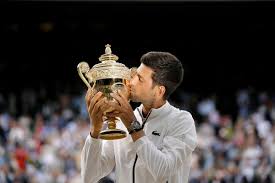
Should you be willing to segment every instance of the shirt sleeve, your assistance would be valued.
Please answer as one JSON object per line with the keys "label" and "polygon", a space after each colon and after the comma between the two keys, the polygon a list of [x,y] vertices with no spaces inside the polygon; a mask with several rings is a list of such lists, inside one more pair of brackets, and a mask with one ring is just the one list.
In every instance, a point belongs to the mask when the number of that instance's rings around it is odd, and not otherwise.
{"label": "shirt sleeve", "polygon": [[191,157],[190,155],[194,150],[197,144],[197,138],[194,121],[191,114],[186,117],[180,118],[171,125],[169,127],[168,134],[164,137],[162,147],[163,148],[159,149],[150,141],[148,137],[144,136],[136,141],[135,144],[139,160],[143,161],[147,168],[153,176],[155,180],[160,179],[166,178],[172,175],[177,172],[177,171],[183,164],[186,159]]}
{"label": "shirt sleeve", "polygon": [[103,177],[108,175],[113,169],[115,165],[115,160],[114,156],[113,143],[112,141],[104,141],[100,139],[98,139],[92,138],[89,134],[87,137],[81,153],[81,178],[83,183],[96,183]]}

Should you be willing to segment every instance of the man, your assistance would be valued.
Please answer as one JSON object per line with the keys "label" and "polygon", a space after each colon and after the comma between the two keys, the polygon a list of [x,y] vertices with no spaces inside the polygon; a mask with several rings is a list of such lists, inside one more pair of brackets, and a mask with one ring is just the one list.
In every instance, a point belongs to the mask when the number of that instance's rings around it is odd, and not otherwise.
{"label": "man", "polygon": [[[175,108],[167,100],[169,97],[181,83],[183,78],[183,68],[181,62],[173,55],[167,52],[148,52],[141,57],[141,65],[138,67],[136,75],[130,80],[130,87],[131,101],[143,103],[133,111],[127,97],[119,91],[112,94],[118,103],[107,104],[100,91],[93,96],[93,91],[88,91],[86,97],[87,106],[91,121],[91,130],[85,142],[82,153],[81,162],[81,174],[84,183],[92,183],[97,182],[101,178],[107,175],[115,168],[116,183],[187,183],[191,164],[192,153],[197,145],[197,139],[195,126],[193,118],[189,112]],[[118,128],[126,130],[130,133],[126,138],[111,141],[98,139],[99,132],[101,131],[103,121],[102,118],[103,112],[108,106],[112,106],[116,111],[111,115],[119,116],[122,121],[117,123]]]}

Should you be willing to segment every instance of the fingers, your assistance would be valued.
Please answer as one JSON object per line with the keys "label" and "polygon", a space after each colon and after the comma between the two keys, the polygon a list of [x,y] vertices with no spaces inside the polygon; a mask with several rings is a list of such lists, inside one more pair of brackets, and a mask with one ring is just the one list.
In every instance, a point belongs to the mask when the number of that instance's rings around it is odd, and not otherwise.
{"label": "fingers", "polygon": [[98,92],[90,99],[90,103],[88,107],[90,108],[94,108],[94,105],[103,97],[103,93],[102,92]]}
{"label": "fingers", "polygon": [[91,90],[93,89],[89,88],[86,94],[85,98],[87,107],[89,106],[91,102],[91,98],[96,94],[96,90]]}
{"label": "fingers", "polygon": [[124,99],[124,101],[128,101],[127,97],[125,96],[126,94],[127,93],[123,93],[127,91],[118,90],[118,92],[117,92],[120,97]]}
{"label": "fingers", "polygon": [[121,92],[121,91],[118,90],[117,92],[111,93],[111,95],[120,105],[121,106],[125,106],[126,103],[124,102],[128,102],[127,101],[126,97],[123,96]]}
{"label": "fingers", "polygon": [[108,117],[112,117],[110,118],[115,117],[120,117],[120,114],[122,114],[118,111],[113,111],[115,112],[106,113],[107,118]]}
{"label": "fingers", "polygon": [[113,112],[114,110],[108,103],[107,99],[103,105],[101,105],[100,110],[103,111],[103,115],[105,115],[110,112]]}
{"label": "fingers", "polygon": [[108,102],[109,107],[110,107],[116,110],[117,111],[121,111],[122,109],[121,105],[117,102]]}
{"label": "fingers", "polygon": [[104,98],[100,98],[94,105],[95,106],[91,105],[90,104],[89,111],[92,116],[96,115],[101,116],[102,116],[102,112],[103,113],[101,109],[101,106],[103,106],[106,100],[105,96]]}

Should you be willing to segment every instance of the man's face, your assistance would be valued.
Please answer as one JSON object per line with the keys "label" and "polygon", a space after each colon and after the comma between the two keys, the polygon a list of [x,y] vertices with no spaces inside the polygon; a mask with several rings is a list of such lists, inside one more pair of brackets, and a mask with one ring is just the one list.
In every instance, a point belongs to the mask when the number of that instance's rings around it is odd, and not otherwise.
{"label": "man's face", "polygon": [[151,68],[143,64],[142,64],[138,67],[137,72],[133,77],[130,82],[131,90],[131,100],[134,102],[140,102],[144,104],[150,104],[154,102],[155,98],[156,91],[156,87],[153,83],[152,77],[153,71]]}

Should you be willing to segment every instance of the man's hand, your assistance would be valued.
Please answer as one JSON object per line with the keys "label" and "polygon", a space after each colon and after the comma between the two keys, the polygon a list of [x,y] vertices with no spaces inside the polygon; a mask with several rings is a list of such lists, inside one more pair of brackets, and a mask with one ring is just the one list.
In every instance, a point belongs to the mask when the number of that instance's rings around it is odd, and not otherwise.
{"label": "man's hand", "polygon": [[[118,102],[112,102],[108,104],[115,110],[115,111],[111,113],[108,113],[108,116],[113,117],[120,117],[120,118],[128,130],[130,126],[135,117],[133,110],[128,100],[127,96],[124,95],[122,91],[118,90],[117,92],[113,93],[111,93],[111,96]],[[131,136],[134,142],[145,135],[144,131],[142,130],[140,130],[140,131],[132,133]]]}
{"label": "man's hand", "polygon": [[111,113],[108,113],[108,116],[111,117],[120,117],[120,118],[126,127],[128,129],[131,123],[134,119],[135,118],[133,110],[128,100],[127,96],[124,95],[122,91],[118,90],[116,91],[118,92],[112,93],[111,92],[111,96],[117,101],[115,102],[110,102],[109,104],[115,111]]}
{"label": "man's hand", "polygon": [[103,113],[107,108],[108,107],[106,103],[106,97],[103,97],[103,93],[101,92],[97,92],[97,94],[95,90],[88,89],[85,99],[90,119],[91,125],[91,131],[90,129],[91,134],[94,138],[98,138],[98,136],[102,128],[103,124]]}

